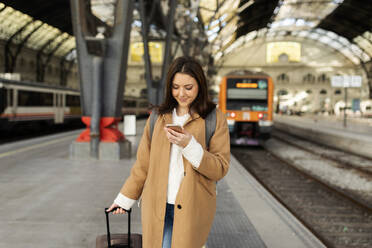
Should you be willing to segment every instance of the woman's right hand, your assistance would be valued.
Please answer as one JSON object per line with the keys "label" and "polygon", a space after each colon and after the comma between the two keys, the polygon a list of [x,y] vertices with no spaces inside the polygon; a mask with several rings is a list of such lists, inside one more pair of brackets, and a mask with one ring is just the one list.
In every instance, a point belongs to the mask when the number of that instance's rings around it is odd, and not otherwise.
{"label": "woman's right hand", "polygon": [[115,203],[113,203],[107,211],[108,212],[109,212],[116,208],[116,210],[111,213],[115,214],[124,214],[127,212],[117,204]]}

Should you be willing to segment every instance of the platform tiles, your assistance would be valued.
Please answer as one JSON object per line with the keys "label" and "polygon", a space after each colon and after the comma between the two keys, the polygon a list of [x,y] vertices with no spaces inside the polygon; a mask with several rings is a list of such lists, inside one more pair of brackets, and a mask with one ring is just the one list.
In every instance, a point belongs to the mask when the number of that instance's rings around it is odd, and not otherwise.
{"label": "platform tiles", "polygon": [[[26,247],[30,248],[37,247],[55,248],[70,247],[95,247],[95,237],[106,232],[104,208],[110,205],[128,176],[135,159],[135,153],[132,158],[119,161],[68,160],[69,145],[80,133],[76,131],[0,146],[0,192],[2,203],[0,207],[0,247]],[[227,176],[218,183],[217,210],[213,226],[207,244],[207,248],[278,247],[323,247],[321,243],[271,197],[244,169],[232,156],[230,171]],[[111,216],[111,232],[116,233],[126,232],[126,216]],[[140,210],[137,205],[133,208],[132,223],[132,232],[141,233]],[[137,135],[128,137],[133,143],[135,151],[142,132],[145,121],[137,121],[137,130],[142,130]]]}

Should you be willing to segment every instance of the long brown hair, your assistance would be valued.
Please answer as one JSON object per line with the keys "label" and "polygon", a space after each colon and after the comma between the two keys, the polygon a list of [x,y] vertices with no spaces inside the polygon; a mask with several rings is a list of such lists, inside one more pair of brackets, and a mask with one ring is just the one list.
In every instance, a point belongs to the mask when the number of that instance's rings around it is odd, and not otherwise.
{"label": "long brown hair", "polygon": [[190,108],[191,109],[199,114],[204,119],[213,109],[216,105],[209,99],[208,92],[208,87],[205,75],[203,70],[200,64],[194,59],[190,57],[183,56],[175,59],[170,66],[167,74],[166,83],[166,90],[164,102],[159,106],[158,110],[159,114],[163,114],[172,112],[175,107],[177,107],[178,103],[172,94],[172,85],[174,77],[176,73],[183,73],[188,75],[192,77],[197,81],[198,85],[198,94],[194,101],[191,103]]}

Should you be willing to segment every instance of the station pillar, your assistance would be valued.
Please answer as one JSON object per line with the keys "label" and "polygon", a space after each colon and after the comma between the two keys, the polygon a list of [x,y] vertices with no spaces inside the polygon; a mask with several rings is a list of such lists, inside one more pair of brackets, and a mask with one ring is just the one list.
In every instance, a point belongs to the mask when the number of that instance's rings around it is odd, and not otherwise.
{"label": "station pillar", "polygon": [[82,112],[83,114],[82,121],[87,127],[71,145],[70,150],[70,158],[77,159],[85,159],[118,160],[131,155],[131,144],[118,129],[118,124],[121,119],[122,113],[123,94],[125,85],[126,77],[128,54],[133,8],[133,0],[117,0],[116,6],[114,12],[114,23],[113,27],[107,25],[92,14],[89,0],[70,0],[73,28],[76,41],[76,46],[80,79],[81,101]]}

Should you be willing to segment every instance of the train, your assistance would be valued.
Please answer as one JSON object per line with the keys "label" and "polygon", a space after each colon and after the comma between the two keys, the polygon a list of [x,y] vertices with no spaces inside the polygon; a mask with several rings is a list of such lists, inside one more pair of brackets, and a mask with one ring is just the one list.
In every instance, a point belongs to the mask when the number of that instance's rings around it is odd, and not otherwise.
{"label": "train", "polygon": [[80,95],[78,90],[38,83],[17,81],[14,80],[0,79],[0,129],[6,129],[14,127],[21,124],[30,123],[61,124],[81,118]]}
{"label": "train", "polygon": [[[4,79],[0,79],[0,130],[7,130],[21,126],[40,124],[53,125],[79,121],[81,120],[82,112],[80,101],[80,91],[66,87],[54,86],[43,83],[27,82]],[[149,105],[146,97],[123,97],[122,115],[128,114],[132,114],[140,117],[149,115]]]}
{"label": "train", "polygon": [[220,87],[218,103],[218,108],[226,115],[230,136],[230,143],[233,145],[258,145],[262,142],[270,138],[273,125],[273,101],[274,87],[272,78],[267,74],[260,72],[255,72],[244,70],[242,71],[235,71],[223,76],[220,83]]}

